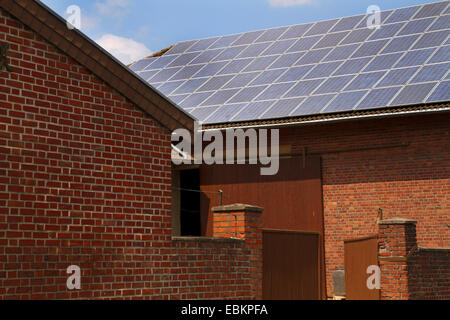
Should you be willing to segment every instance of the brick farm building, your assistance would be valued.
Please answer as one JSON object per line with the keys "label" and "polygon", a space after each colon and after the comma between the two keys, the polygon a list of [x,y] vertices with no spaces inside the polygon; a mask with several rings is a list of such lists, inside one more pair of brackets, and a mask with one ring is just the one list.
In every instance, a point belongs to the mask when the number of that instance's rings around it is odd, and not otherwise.
{"label": "brick farm building", "polygon": [[[326,299],[345,295],[349,299],[450,299],[450,123],[448,67],[449,1],[383,13],[387,34],[374,34],[357,24],[366,18],[362,16],[182,43],[126,68],[77,30],[68,30],[65,21],[37,0],[2,0],[0,7],[0,98],[0,299]],[[171,132],[182,127],[193,132],[195,119],[203,120],[205,130],[218,130],[254,128],[280,129],[280,169],[276,176],[260,176],[259,165],[172,165]],[[337,71],[348,61],[352,68],[358,63],[336,57],[351,48],[366,67],[375,65],[364,81],[356,80],[367,75],[362,69],[335,78],[334,85],[348,76],[349,97],[359,97],[349,109],[329,92],[317,95],[311,92],[288,98],[273,98],[278,109],[257,110],[272,98],[258,101],[256,96],[272,85],[305,91],[312,82],[323,83],[332,75],[306,78],[322,65],[334,64]],[[81,271],[81,290],[71,290],[66,286],[68,266],[77,265]],[[381,287],[370,290],[366,285],[368,265],[377,265],[381,273]],[[207,73],[219,65],[226,68],[228,63],[245,64],[250,71],[213,74]],[[381,85],[391,74],[412,74],[404,83]],[[210,89],[183,92],[184,80],[206,85]],[[369,96],[385,97],[392,93],[388,104],[369,106]],[[229,83],[251,76],[260,84],[234,87]],[[288,81],[275,82],[274,74],[293,71]],[[251,100],[239,99],[240,89],[255,93]],[[409,48],[389,47],[399,37],[403,45],[411,40]],[[396,60],[388,67],[379,66],[388,59],[381,50]],[[408,31],[408,24],[415,25],[426,24],[425,29]],[[307,74],[302,81],[290,84],[300,71]],[[420,54],[429,54],[425,60],[407,65]],[[213,53],[218,55],[210,65],[204,58]],[[324,98],[336,99],[316,110]],[[287,45],[283,60],[276,51]],[[281,67],[290,57],[296,66]],[[314,39],[317,47],[300,48]],[[366,33],[364,40],[345,40]],[[364,84],[376,77],[377,82],[366,88]],[[279,63],[272,73],[269,63]],[[230,97],[220,103],[221,93]],[[342,85],[337,94],[347,93]],[[310,59],[303,66],[298,59]],[[380,52],[371,54],[377,44]],[[294,113],[302,108],[309,113]],[[314,98],[315,105],[305,105]]]}

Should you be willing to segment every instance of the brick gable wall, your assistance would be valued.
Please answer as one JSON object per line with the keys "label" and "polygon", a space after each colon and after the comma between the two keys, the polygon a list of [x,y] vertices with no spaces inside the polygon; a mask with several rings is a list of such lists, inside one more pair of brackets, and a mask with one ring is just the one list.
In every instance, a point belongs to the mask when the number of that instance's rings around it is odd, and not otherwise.
{"label": "brick gable wall", "polygon": [[367,236],[378,233],[377,217],[379,208],[383,209],[383,218],[405,218],[417,220],[417,233],[418,245],[422,247],[450,247],[450,233],[447,225],[450,221],[450,113],[445,114],[410,116],[412,117],[371,120],[334,124],[307,126],[303,128],[286,129],[281,131],[280,143],[293,145],[293,151],[300,153],[306,146],[308,153],[319,153],[322,157],[322,169],[325,235],[325,251],[327,279],[327,294],[332,296],[332,271],[344,266],[344,240]]}

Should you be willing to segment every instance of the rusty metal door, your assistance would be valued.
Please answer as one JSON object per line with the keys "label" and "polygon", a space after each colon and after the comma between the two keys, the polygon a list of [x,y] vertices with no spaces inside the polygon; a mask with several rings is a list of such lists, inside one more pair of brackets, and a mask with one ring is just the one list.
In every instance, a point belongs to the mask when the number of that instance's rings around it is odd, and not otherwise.
{"label": "rusty metal door", "polygon": [[273,230],[263,230],[263,299],[268,300],[318,300],[321,298],[320,285],[320,234],[313,232],[300,232]]}
{"label": "rusty metal door", "polygon": [[348,240],[344,241],[345,278],[346,290],[346,296],[347,300],[380,300],[380,290],[376,289],[369,289],[367,285],[367,280],[371,274],[367,274],[367,268],[373,265],[378,266],[378,240],[377,236],[372,236],[361,238]]}

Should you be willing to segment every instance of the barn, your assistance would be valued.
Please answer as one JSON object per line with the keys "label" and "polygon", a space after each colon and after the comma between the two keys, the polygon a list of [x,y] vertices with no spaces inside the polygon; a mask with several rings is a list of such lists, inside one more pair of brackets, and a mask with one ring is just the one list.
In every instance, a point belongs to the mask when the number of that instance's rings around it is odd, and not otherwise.
{"label": "barn", "polygon": [[[77,30],[68,29],[65,21],[38,0],[1,0],[0,15],[0,299],[328,299],[345,296],[349,299],[450,299],[450,224],[449,1],[381,12],[381,28],[369,28],[366,15],[183,42],[126,67]],[[172,142],[172,131],[182,128],[194,134],[254,128],[279,131],[279,169],[276,175],[260,175],[261,164],[172,164],[174,157],[183,156]],[[373,288],[366,285],[368,267],[377,266],[382,277]],[[77,281],[72,283],[71,270],[79,270]],[[201,131],[196,130],[194,119],[202,122]]]}
{"label": "barn", "polygon": [[[338,277],[345,273],[348,298],[387,298],[448,297],[449,276],[447,271],[450,242],[450,141],[449,14],[448,1],[434,3],[380,12],[381,28],[369,27],[370,14],[178,43],[158,56],[137,61],[130,68],[201,122],[203,133],[241,129],[279,129],[279,172],[272,176],[261,176],[258,165],[186,164],[175,169],[174,220],[175,232],[183,235],[210,236],[214,234],[213,206],[245,203],[262,206],[264,298],[331,298],[341,291]],[[407,279],[404,290],[368,290],[365,283],[367,266],[381,264],[382,278],[387,279],[392,258],[378,257],[386,253],[381,243],[382,232],[391,221],[393,226],[416,227],[414,242],[407,251],[412,258],[401,262]],[[434,271],[437,280],[429,288],[419,283],[415,264],[413,247],[421,248],[416,255],[436,255],[435,260],[444,259]]]}

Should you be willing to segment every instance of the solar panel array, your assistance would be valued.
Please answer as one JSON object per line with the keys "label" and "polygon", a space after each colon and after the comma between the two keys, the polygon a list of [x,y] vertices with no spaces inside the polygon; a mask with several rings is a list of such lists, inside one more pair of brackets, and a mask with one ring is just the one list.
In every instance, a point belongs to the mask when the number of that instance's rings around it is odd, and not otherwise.
{"label": "solar panel array", "polygon": [[279,118],[424,103],[450,100],[450,14],[449,1],[428,4],[381,12],[382,24],[380,29],[367,28],[368,15],[362,15],[331,20],[178,43],[161,57],[145,59],[132,65],[131,69],[174,102],[200,120],[208,124],[228,122]]}

